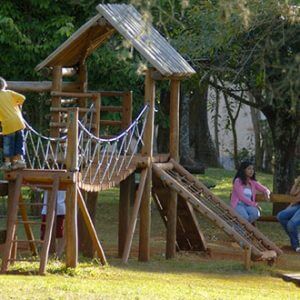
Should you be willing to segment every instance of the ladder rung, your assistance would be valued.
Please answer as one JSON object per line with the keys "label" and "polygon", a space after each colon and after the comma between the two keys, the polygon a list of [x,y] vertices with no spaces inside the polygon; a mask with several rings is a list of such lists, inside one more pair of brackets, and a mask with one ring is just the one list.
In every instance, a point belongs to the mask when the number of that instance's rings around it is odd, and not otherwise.
{"label": "ladder rung", "polygon": [[15,223],[18,224],[25,224],[40,225],[44,225],[47,223],[45,222],[28,221],[25,221],[19,220]]}
{"label": "ladder rung", "polygon": [[23,203],[18,205],[34,206],[49,206],[47,204],[39,203]]}
{"label": "ladder rung", "polygon": [[[71,108],[63,107],[51,107],[50,110],[52,112],[68,112],[70,109]],[[94,112],[96,111],[95,109],[85,108],[79,108],[79,112],[86,112],[90,111]]]}
{"label": "ladder rung", "polygon": [[12,240],[13,243],[20,242],[24,242],[27,243],[25,242],[30,243],[44,243],[44,241],[42,240]]}

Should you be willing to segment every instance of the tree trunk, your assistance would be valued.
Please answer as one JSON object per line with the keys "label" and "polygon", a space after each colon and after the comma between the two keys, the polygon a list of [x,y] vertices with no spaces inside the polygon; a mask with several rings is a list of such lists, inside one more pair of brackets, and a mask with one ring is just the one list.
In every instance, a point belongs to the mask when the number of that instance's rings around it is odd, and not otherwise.
{"label": "tree trunk", "polygon": [[[299,127],[296,120],[292,118],[290,114],[282,110],[278,110],[271,113],[266,112],[265,114],[268,120],[272,134],[274,147],[274,156],[275,160],[274,165],[275,165],[274,174],[274,192],[284,194],[288,193],[292,185],[295,174],[295,160],[296,146],[297,140],[299,133]],[[279,211],[283,209],[287,205],[279,204],[274,204],[273,209],[273,214],[275,214]]]}
{"label": "tree trunk", "polygon": [[202,162],[210,166],[215,167],[219,166],[217,157],[213,142],[210,134],[208,126],[207,106],[208,98],[207,100],[208,88],[208,83],[203,83],[201,89],[195,89],[194,94],[191,100],[190,109],[190,127],[192,130],[191,142],[195,145],[195,160],[198,162]]}
{"label": "tree trunk", "polygon": [[216,97],[215,105],[214,122],[214,131],[215,145],[216,153],[218,161],[219,161],[220,157],[219,137],[219,118],[220,100],[220,94],[219,90],[215,89]]}
{"label": "tree trunk", "polygon": [[260,120],[259,116],[260,112],[256,109],[250,106],[251,117],[253,125],[254,132],[255,146],[255,166],[256,170],[262,170],[263,154],[263,153],[261,138]]}

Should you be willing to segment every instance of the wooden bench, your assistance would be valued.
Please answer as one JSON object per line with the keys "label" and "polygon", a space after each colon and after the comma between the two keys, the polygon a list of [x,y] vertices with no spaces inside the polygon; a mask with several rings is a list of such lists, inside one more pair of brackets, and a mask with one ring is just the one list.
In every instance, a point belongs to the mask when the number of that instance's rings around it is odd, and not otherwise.
{"label": "wooden bench", "polygon": [[[284,203],[288,204],[297,202],[300,200],[296,200],[296,197],[290,195],[284,194],[273,194],[273,192],[270,196],[270,203]],[[274,222],[278,221],[276,217],[277,216],[262,216],[257,220],[259,221],[270,222]],[[263,194],[257,194],[256,197],[256,201],[259,202],[267,202],[265,199]]]}

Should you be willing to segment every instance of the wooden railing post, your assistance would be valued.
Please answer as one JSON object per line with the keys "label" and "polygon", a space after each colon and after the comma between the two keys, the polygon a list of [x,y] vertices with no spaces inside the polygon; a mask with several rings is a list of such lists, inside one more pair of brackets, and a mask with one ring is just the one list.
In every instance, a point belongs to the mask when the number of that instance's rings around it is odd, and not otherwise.
{"label": "wooden railing post", "polygon": [[139,261],[148,261],[150,258],[150,240],[151,218],[151,193],[152,171],[153,143],[154,131],[154,120],[155,98],[155,82],[152,78],[151,74],[153,70],[147,70],[145,81],[145,103],[148,103],[150,106],[147,119],[143,138],[144,144],[142,151],[142,155],[148,157],[148,173],[145,184],[140,210],[140,224],[139,247]]}
{"label": "wooden railing post", "polygon": [[[170,101],[170,157],[177,161],[179,160],[179,112],[180,90],[180,80],[171,80]],[[175,191],[171,191],[170,193],[168,209],[167,214],[167,230],[166,253],[166,258],[169,259],[175,257],[176,249],[176,238],[177,216],[177,194]]]}
{"label": "wooden railing post", "polygon": [[[120,186],[119,209],[119,217],[118,240],[118,256],[122,257],[125,245],[126,236],[129,226],[129,220],[130,204],[132,196],[134,196],[135,180],[135,174],[133,173],[124,180],[120,182]],[[130,91],[123,95],[122,110],[122,122],[121,129],[123,130],[127,128],[131,124],[132,120],[132,92]]]}
{"label": "wooden railing post", "polygon": [[[67,189],[66,196],[66,266],[75,268],[77,266],[78,258],[78,242],[77,219],[77,176],[75,183],[69,185]],[[68,119],[68,141],[67,150],[66,167],[69,172],[76,172],[77,174],[78,168],[78,108],[73,108],[69,110]]]}
{"label": "wooden railing post", "polygon": [[[52,91],[61,92],[62,90],[62,67],[60,66],[54,66],[52,76]],[[59,96],[52,96],[51,105],[51,107],[56,108],[60,107],[61,105],[61,97]],[[60,122],[60,113],[58,112],[52,112],[51,118],[51,122],[58,123]],[[53,137],[59,137],[59,128],[51,128],[50,131],[50,136]]]}

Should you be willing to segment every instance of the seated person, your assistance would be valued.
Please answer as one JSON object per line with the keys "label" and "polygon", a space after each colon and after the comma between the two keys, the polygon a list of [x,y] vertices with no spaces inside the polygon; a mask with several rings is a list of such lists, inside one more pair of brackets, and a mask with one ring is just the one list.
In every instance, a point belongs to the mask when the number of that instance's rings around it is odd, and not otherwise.
{"label": "seated person", "polygon": [[300,246],[299,241],[298,228],[300,225],[300,177],[299,175],[296,179],[294,184],[291,189],[290,194],[292,196],[296,197],[297,202],[295,203],[290,204],[288,207],[281,211],[277,214],[277,218],[280,223],[288,235],[290,239],[291,246],[296,252],[300,253]]}
{"label": "seated person", "polygon": [[255,201],[257,192],[261,192],[264,193],[266,199],[269,200],[270,195],[270,191],[264,186],[257,181],[256,181],[254,168],[253,164],[249,161],[243,161],[240,166],[233,180],[233,188],[231,196],[231,205],[234,210],[242,217],[250,223],[255,222],[259,218],[260,214],[260,210],[257,202]]}

